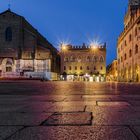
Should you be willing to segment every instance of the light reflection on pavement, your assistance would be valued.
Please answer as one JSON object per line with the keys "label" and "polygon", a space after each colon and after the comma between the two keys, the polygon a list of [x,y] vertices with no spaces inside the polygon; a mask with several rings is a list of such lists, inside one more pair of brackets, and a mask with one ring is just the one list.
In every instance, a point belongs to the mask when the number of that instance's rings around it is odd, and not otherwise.
{"label": "light reflection on pavement", "polygon": [[140,139],[140,85],[131,83],[99,83],[77,82],[52,82],[30,81],[1,81],[0,84],[0,140],[6,139],[15,140],[64,140],[101,140],[134,140]]}

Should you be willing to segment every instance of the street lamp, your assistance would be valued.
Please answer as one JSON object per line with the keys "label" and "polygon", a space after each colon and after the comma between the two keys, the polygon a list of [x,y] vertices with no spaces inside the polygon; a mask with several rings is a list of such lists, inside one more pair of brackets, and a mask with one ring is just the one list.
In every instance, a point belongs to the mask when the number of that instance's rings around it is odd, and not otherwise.
{"label": "street lamp", "polygon": [[66,51],[67,49],[67,44],[63,43],[61,45],[61,49],[62,51]]}

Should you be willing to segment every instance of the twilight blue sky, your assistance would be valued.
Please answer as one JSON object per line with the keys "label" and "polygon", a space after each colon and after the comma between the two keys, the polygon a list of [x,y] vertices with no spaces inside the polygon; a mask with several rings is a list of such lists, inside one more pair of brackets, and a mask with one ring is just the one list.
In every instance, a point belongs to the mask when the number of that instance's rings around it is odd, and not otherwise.
{"label": "twilight blue sky", "polygon": [[[63,41],[66,42],[71,43],[74,45],[81,45],[85,42],[87,44],[92,40],[97,40],[102,43],[107,42],[107,64],[111,63],[114,58],[116,58],[116,52],[117,38],[123,29],[123,19],[127,5],[127,0],[11,0],[11,10],[25,17],[30,23],[56,47],[58,46],[59,42]],[[8,4],[8,0],[0,0],[0,12],[7,10]]]}

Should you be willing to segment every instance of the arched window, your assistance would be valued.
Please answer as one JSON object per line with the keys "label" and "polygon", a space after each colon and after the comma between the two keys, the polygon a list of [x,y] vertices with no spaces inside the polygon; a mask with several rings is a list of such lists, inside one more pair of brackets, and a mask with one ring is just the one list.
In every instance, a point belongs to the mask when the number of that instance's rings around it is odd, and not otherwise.
{"label": "arched window", "polygon": [[71,62],[75,62],[76,60],[77,59],[73,56],[70,56],[70,60]]}
{"label": "arched window", "polygon": [[90,62],[90,56],[87,57],[87,62]]}
{"label": "arched window", "polygon": [[135,48],[135,54],[139,53],[138,52],[138,45],[136,45]]}
{"label": "arched window", "polygon": [[94,56],[93,61],[96,62],[98,61],[98,57],[96,56]]}
{"label": "arched window", "polygon": [[6,28],[5,35],[5,40],[9,42],[12,41],[12,31],[11,27],[7,27],[9,28]]}
{"label": "arched window", "polygon": [[81,63],[82,59],[79,55],[78,60],[79,63],[80,61]]}
{"label": "arched window", "polygon": [[6,66],[6,72],[12,72],[12,63],[13,65],[12,61],[8,60],[7,59]]}
{"label": "arched window", "polygon": [[104,59],[102,55],[100,58],[100,62],[104,62]]}

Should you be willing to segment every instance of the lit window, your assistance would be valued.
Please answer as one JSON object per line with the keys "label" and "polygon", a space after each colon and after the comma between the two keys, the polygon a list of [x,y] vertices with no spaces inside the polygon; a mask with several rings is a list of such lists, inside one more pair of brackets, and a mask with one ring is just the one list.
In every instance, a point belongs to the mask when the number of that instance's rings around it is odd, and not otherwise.
{"label": "lit window", "polygon": [[69,66],[69,70],[72,70],[71,66]]}
{"label": "lit window", "polygon": [[89,66],[87,66],[87,70],[90,70]]}
{"label": "lit window", "polygon": [[125,46],[127,46],[127,43],[125,39]]}
{"label": "lit window", "polygon": [[66,70],[66,66],[64,66],[64,70]]}
{"label": "lit window", "polygon": [[130,48],[129,53],[129,57],[133,56],[132,55],[132,50]]}

